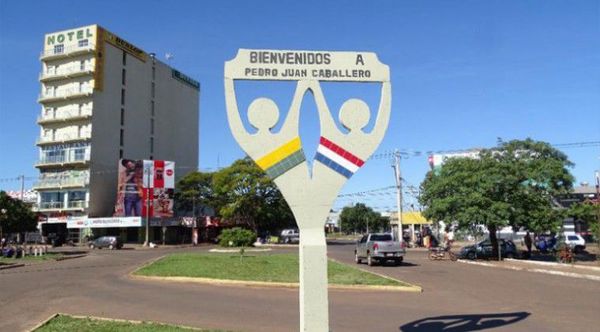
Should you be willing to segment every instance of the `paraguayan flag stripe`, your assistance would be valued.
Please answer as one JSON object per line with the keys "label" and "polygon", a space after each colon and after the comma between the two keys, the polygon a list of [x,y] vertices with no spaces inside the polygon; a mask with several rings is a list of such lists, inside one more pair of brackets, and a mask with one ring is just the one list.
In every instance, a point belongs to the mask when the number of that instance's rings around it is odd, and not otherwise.
{"label": "paraguayan flag stripe", "polygon": [[319,145],[316,152],[320,153],[331,160],[353,173],[357,171],[359,167],[328,148],[323,145]]}

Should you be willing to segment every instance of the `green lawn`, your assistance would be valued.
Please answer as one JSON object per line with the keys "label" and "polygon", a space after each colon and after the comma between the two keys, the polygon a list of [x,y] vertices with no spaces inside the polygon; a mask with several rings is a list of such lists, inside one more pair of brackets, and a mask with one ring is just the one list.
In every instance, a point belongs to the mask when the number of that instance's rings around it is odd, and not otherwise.
{"label": "green lawn", "polygon": [[54,253],[49,253],[42,256],[27,255],[23,258],[20,257],[16,259],[11,257],[12,258],[0,257],[0,262],[9,263],[19,263],[32,262],[50,260],[54,260],[63,256],[62,254]]}
{"label": "green lawn", "polygon": [[[136,275],[151,276],[164,276],[195,277],[235,280],[273,282],[297,283],[299,271],[298,254],[258,254],[250,256],[245,256],[241,261],[239,255],[213,253],[209,254],[182,253],[169,255],[135,272]],[[375,275],[344,264],[339,263],[329,260],[328,265],[328,276],[330,284],[347,285],[370,285],[407,286],[407,284]]]}
{"label": "green lawn", "polygon": [[219,332],[216,330],[211,330],[191,329],[168,325],[153,323],[134,323],[122,321],[110,321],[87,318],[77,318],[64,315],[59,315],[48,322],[34,331],[36,332],[62,332],[67,331],[88,332],[112,332],[117,331],[140,332],[177,332],[190,331]]}

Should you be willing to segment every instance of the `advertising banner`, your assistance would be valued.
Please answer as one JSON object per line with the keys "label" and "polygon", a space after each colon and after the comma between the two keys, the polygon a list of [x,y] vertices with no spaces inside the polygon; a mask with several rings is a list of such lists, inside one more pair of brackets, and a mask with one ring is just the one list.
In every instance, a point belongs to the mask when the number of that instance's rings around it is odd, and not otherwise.
{"label": "advertising banner", "polygon": [[171,161],[155,160],[139,160],[121,159],[119,163],[118,190],[114,216],[142,216],[167,218],[173,216],[175,177],[175,163]]}
{"label": "advertising banner", "polygon": [[141,217],[109,217],[107,218],[77,218],[67,219],[67,228],[101,228],[124,227],[142,227],[142,221]]}

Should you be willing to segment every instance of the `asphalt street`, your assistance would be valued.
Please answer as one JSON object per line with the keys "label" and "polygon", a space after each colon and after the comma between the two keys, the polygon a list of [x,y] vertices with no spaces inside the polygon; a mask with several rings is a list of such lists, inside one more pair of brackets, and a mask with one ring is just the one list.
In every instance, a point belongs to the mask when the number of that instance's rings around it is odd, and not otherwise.
{"label": "asphalt street", "polygon": [[[82,258],[41,264],[0,271],[0,331],[26,331],[56,312],[113,318],[143,320],[208,328],[214,328],[237,331],[296,331],[298,327],[298,290],[283,289],[219,286],[198,284],[132,280],[127,275],[145,262],[172,252],[195,251],[206,251],[207,247],[195,248],[108,251],[97,250]],[[467,331],[492,329],[500,331],[592,331],[600,327],[600,282],[566,277],[464,264],[448,261],[428,261],[425,251],[410,251],[403,266],[359,266],[364,269],[391,276],[423,287],[423,293],[371,291],[330,290],[330,325],[332,331]],[[328,246],[329,256],[340,261],[353,264],[353,244],[338,244]]]}

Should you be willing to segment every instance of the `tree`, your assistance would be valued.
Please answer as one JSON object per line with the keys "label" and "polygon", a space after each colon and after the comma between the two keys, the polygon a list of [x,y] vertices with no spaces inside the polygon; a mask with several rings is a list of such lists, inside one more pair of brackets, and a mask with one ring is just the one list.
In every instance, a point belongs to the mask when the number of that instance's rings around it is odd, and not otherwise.
{"label": "tree", "polygon": [[10,233],[18,233],[30,231],[34,231],[36,229],[37,221],[37,217],[31,210],[29,206],[22,201],[11,197],[5,191],[0,191],[0,230],[3,234]]}
{"label": "tree", "polygon": [[357,203],[356,205],[344,207],[340,214],[340,221],[342,229],[348,232],[352,231],[357,232],[364,232],[382,231],[389,227],[389,218],[381,216],[380,212],[376,212],[371,208],[362,203]]}
{"label": "tree", "polygon": [[217,172],[213,175],[212,182],[214,197],[213,201],[214,207],[223,218],[251,228],[256,231],[274,230],[278,228],[291,226],[295,224],[293,215],[282,195],[272,180],[249,158],[235,161],[232,165]]}
{"label": "tree", "polygon": [[192,211],[198,215],[197,210],[201,216],[203,210],[207,207],[213,207],[215,200],[215,195],[212,184],[214,173],[208,172],[199,172],[195,171],[188,174],[179,180],[177,184],[176,198],[177,210]]}
{"label": "tree", "polygon": [[567,211],[567,215],[575,220],[579,220],[583,221],[588,225],[591,232],[600,240],[600,226],[598,219],[599,214],[600,216],[600,204],[594,204],[591,202],[579,202],[571,205]]}
{"label": "tree", "polygon": [[467,229],[476,224],[487,226],[492,244],[494,257],[498,257],[498,245],[496,232],[500,227],[511,226],[516,229],[522,227],[536,232],[557,230],[563,220],[563,212],[555,205],[554,197],[568,192],[572,186],[573,178],[567,169],[573,165],[563,153],[552,147],[547,143],[526,139],[507,142],[496,148],[482,150],[477,158],[449,158],[438,172],[429,172],[421,185],[420,203],[425,207],[423,213],[426,218],[436,221],[457,222],[460,229]]}

